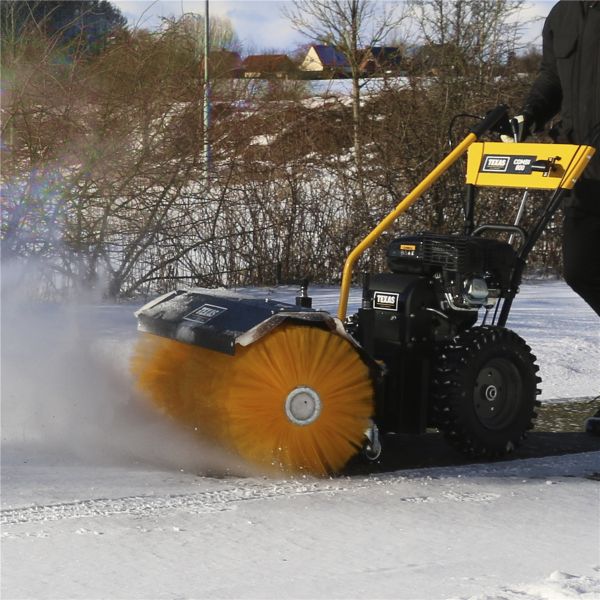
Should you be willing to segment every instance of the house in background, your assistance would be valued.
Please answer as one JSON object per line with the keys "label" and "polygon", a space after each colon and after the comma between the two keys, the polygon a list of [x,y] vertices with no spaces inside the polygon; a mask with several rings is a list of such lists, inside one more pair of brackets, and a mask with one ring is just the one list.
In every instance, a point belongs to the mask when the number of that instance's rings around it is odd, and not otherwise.
{"label": "house in background", "polygon": [[383,75],[396,75],[400,73],[403,59],[402,52],[399,47],[372,47],[365,50],[360,65],[360,71],[364,76]]}
{"label": "house in background", "polygon": [[295,65],[287,55],[281,54],[270,54],[268,55],[252,55],[247,57],[242,63],[242,67],[245,78],[276,79],[287,79],[292,77],[297,70]]}
{"label": "house in background", "polygon": [[[286,54],[270,54],[250,55],[242,61],[237,53],[225,50],[210,52],[211,69],[217,76],[228,77],[243,77],[249,79],[330,79],[351,77],[352,69],[345,55],[334,47],[326,45],[310,45],[299,67]],[[395,47],[371,47],[359,52],[361,76],[365,77],[389,75],[399,75],[404,58],[401,48]]]}
{"label": "house in background", "polygon": [[300,66],[300,70],[308,74],[318,75],[324,77],[347,77],[351,75],[351,68],[345,56],[333,47],[325,45],[311,45],[303,61]]}

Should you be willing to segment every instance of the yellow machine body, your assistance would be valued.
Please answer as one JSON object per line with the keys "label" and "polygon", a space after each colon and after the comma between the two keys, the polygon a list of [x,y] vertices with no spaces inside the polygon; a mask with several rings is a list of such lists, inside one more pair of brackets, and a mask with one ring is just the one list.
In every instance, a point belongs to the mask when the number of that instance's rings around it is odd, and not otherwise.
{"label": "yellow machine body", "polygon": [[480,187],[498,187],[554,190],[558,188],[571,189],[587,165],[596,150],[592,147],[583,145],[528,143],[477,142],[470,146],[468,152],[466,183]]}

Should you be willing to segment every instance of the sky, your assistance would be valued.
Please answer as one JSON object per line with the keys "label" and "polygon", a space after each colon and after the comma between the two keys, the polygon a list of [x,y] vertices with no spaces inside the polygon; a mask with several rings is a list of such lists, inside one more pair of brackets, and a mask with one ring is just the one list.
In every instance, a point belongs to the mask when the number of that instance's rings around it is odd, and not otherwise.
{"label": "sky", "polygon": [[[290,4],[289,0],[210,0],[210,14],[229,18],[242,43],[244,54],[275,50],[292,51],[307,40],[294,30],[282,12],[285,5]],[[114,4],[121,10],[131,26],[150,29],[156,28],[160,23],[160,17],[179,16],[185,13],[195,13],[204,14],[205,0],[112,0]],[[526,32],[526,42],[539,43],[543,19],[555,3],[554,0],[532,1],[523,16],[524,21],[537,18],[537,22],[531,25]]]}
{"label": "sky", "polygon": [[[292,29],[289,22],[282,13],[283,6],[288,2],[277,0],[210,0],[210,16],[229,17],[242,43],[245,53],[273,50],[292,50],[305,41],[302,36]],[[185,13],[193,13],[204,14],[205,0],[113,0],[113,4],[117,6],[128,20],[129,25],[152,29],[160,24],[160,17],[179,16]]]}

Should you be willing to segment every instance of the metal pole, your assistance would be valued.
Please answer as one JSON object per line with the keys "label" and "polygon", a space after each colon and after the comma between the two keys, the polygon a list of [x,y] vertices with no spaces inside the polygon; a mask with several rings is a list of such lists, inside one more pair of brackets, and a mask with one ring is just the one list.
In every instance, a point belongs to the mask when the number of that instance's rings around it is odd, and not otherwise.
{"label": "metal pole", "polygon": [[210,128],[210,90],[209,67],[209,59],[210,43],[209,36],[210,32],[209,21],[209,0],[205,0],[205,6],[204,51],[204,90],[203,113],[203,122],[204,126],[203,137],[204,143],[203,150],[206,180],[209,181],[210,166],[210,140],[209,136]]}
{"label": "metal pole", "polygon": [[[529,193],[528,189],[526,189],[523,194],[514,224],[517,227],[520,223],[522,218],[525,211],[525,207],[528,199]],[[508,243],[512,245],[514,238],[515,233],[512,233],[509,238]]]}

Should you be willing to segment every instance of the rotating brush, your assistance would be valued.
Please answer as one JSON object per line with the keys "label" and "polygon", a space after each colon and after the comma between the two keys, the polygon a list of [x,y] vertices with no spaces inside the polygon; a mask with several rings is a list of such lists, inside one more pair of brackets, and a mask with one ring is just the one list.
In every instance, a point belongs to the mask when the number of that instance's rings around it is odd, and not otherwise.
{"label": "rotating brush", "polygon": [[240,455],[257,464],[282,468],[286,470],[306,472],[320,476],[340,470],[360,448],[373,411],[373,387],[368,368],[348,341],[328,331],[313,327],[284,325],[241,352],[233,364],[226,393],[221,399],[228,416],[230,440]]}
{"label": "rotating brush", "polygon": [[315,327],[286,324],[249,346],[238,349],[234,357],[160,338],[143,339],[134,356],[132,368],[140,386],[160,408],[182,423],[216,439],[248,461],[263,468],[323,476],[340,470],[361,447],[373,412],[373,386],[369,370],[354,347],[345,339],[331,332]]}
{"label": "rotating brush", "polygon": [[227,371],[227,367],[233,357],[169,339],[146,334],[139,339],[131,361],[131,369],[138,387],[157,409],[184,426],[196,432],[205,439],[221,442],[225,436],[225,415],[218,401],[220,394],[219,382]]}

